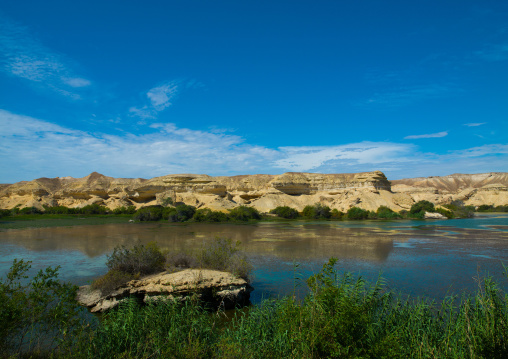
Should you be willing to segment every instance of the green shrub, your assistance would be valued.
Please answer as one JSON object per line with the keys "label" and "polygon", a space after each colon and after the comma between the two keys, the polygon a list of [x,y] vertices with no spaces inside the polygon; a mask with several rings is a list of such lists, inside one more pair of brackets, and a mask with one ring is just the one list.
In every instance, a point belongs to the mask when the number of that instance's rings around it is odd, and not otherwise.
{"label": "green shrub", "polygon": [[336,209],[332,209],[331,212],[331,218],[334,219],[343,219],[345,215],[345,213]]}
{"label": "green shrub", "polygon": [[128,207],[123,206],[115,208],[112,212],[116,215],[127,214],[135,214],[136,212],[136,207],[132,205],[130,206],[126,206]]}
{"label": "green shrub", "polygon": [[0,209],[0,218],[10,216],[11,214],[11,210],[5,209]]}
{"label": "green shrub", "polygon": [[30,261],[14,260],[12,266],[4,279],[0,279],[0,357],[10,357],[9,354],[13,354],[17,357],[27,353],[26,357],[32,357],[32,353],[36,352],[44,348],[53,350],[61,341],[69,336],[73,337],[80,323],[79,316],[81,309],[75,300],[77,287],[69,283],[61,283],[58,279],[58,271],[60,267],[53,268],[49,267],[39,271],[31,280],[26,274],[31,266]]}
{"label": "green shrub", "polygon": [[385,206],[381,206],[377,209],[376,213],[376,217],[380,219],[396,219],[401,218],[401,215],[395,212],[389,208]]}
{"label": "green shrub", "polygon": [[194,253],[186,251],[180,252],[169,252],[166,256],[166,266],[169,270],[191,268],[199,268],[200,264],[199,256]]}
{"label": "green shrub", "polygon": [[132,275],[137,274],[144,275],[159,272],[164,270],[165,260],[165,256],[154,241],[146,245],[138,244],[131,248],[128,248],[124,246],[115,247],[112,254],[108,256],[106,264],[109,270],[115,270]]}
{"label": "green shrub", "polygon": [[499,205],[501,206],[496,206],[494,210],[496,212],[508,212],[508,205]]}
{"label": "green shrub", "polygon": [[203,268],[207,268],[222,271],[227,271],[247,280],[252,269],[252,267],[248,261],[245,254],[242,253],[239,249],[240,242],[233,243],[232,239],[226,238],[221,238],[217,237],[205,244],[205,246],[200,257]]}
{"label": "green shrub", "polygon": [[317,203],[313,205],[309,205],[304,208],[302,212],[303,216],[310,219],[329,219],[331,216],[331,211],[329,207],[321,204],[322,203]]}
{"label": "green shrub", "polygon": [[139,278],[139,275],[129,274],[116,269],[111,269],[105,274],[94,280],[91,285],[92,289],[98,289],[101,291],[101,295],[104,296],[111,294],[115,289],[129,281],[133,279]]}
{"label": "green shrub", "polygon": [[351,207],[347,212],[347,218],[350,219],[356,220],[367,219],[369,216],[369,212],[366,210],[362,209],[358,207]]}
{"label": "green shrub", "polygon": [[240,206],[229,210],[229,214],[228,214],[231,219],[238,221],[242,221],[257,220],[261,219],[261,216],[257,209],[250,207],[244,206]]}
{"label": "green shrub", "polygon": [[435,211],[436,212],[444,216],[449,219],[451,219],[455,218],[455,216],[453,212],[444,208],[436,208]]}
{"label": "green shrub", "polygon": [[183,222],[191,219],[194,215],[196,211],[195,207],[189,205],[181,204],[173,208],[168,209],[168,220],[171,222]]}
{"label": "green shrub", "polygon": [[484,205],[486,204],[478,206],[477,210],[478,212],[482,212],[493,211],[494,207],[493,205]]}
{"label": "green shrub", "polygon": [[412,205],[412,206],[409,212],[409,217],[413,218],[422,219],[424,218],[425,212],[435,212],[435,209],[434,204],[428,201],[424,200],[422,200]]}
{"label": "green shrub", "polygon": [[202,209],[198,209],[195,213],[193,217],[193,220],[197,222],[225,222],[229,221],[230,217],[225,213],[218,211],[214,211],[210,209],[206,208]]}
{"label": "green shrub", "polygon": [[448,204],[443,205],[443,207],[451,211],[453,216],[453,217],[450,218],[469,218],[474,216],[474,206],[465,206],[463,201],[457,200],[455,200]]}
{"label": "green shrub", "polygon": [[157,205],[155,206],[150,206],[141,208],[136,211],[134,215],[134,220],[139,221],[158,221],[162,219],[163,219],[164,213],[164,207]]}
{"label": "green shrub", "polygon": [[297,210],[292,208],[288,206],[278,206],[270,211],[270,213],[275,214],[279,217],[287,219],[295,219],[297,218],[299,214]]}
{"label": "green shrub", "polygon": [[76,214],[90,215],[105,214],[108,212],[108,208],[97,204],[90,204],[92,205],[88,205],[81,208],[76,208],[74,209]]}
{"label": "green shrub", "polygon": [[65,206],[45,206],[45,210],[44,213],[47,214],[74,214],[75,212],[74,208],[70,208]]}
{"label": "green shrub", "polygon": [[19,214],[23,215],[36,214],[43,214],[43,211],[42,211],[35,207],[23,207],[19,212]]}

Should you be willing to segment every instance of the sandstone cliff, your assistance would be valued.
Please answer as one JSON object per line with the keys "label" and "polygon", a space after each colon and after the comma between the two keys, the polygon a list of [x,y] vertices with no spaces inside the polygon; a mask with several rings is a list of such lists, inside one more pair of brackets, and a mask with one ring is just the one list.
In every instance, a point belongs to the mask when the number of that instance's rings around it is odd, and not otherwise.
{"label": "sandstone cliff", "polygon": [[447,203],[453,200],[461,200],[468,204],[476,205],[485,204],[503,205],[508,204],[508,173],[492,173],[468,175],[458,174],[440,177],[419,178],[389,181],[381,171],[347,174],[287,173],[279,175],[248,175],[225,177],[214,177],[206,175],[186,174],[167,175],[150,179],[129,179],[108,177],[95,172],[83,178],[40,178],[29,182],[24,181],[9,185],[0,185],[0,208],[12,208],[18,205],[22,207],[37,207],[61,205],[72,207],[80,207],[95,203],[107,206],[112,209],[122,206],[134,205],[139,208],[147,205],[160,204],[168,197],[175,202],[181,202],[201,208],[205,207],[217,210],[226,210],[241,205],[252,206],[263,212],[285,205],[301,210],[307,205],[319,202],[342,211],[346,211],[353,206],[374,210],[383,205],[397,211],[410,208],[414,202],[424,199],[437,204]]}

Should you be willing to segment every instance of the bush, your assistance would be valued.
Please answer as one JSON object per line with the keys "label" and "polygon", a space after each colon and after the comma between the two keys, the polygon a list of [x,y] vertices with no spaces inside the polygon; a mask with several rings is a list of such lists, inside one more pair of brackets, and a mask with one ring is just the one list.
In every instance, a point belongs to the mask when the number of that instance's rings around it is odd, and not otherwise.
{"label": "bush", "polygon": [[247,280],[252,269],[245,255],[239,249],[240,242],[233,243],[232,239],[220,238],[216,237],[216,238],[207,243],[201,254],[201,258],[202,266],[205,268],[213,269],[221,271],[227,271]]}
{"label": "bush", "polygon": [[310,205],[306,206],[302,212],[303,216],[310,219],[329,219],[331,216],[331,211],[329,207],[321,204],[319,203],[314,204],[316,205]]}
{"label": "bush", "polygon": [[135,214],[136,212],[136,207],[131,205],[132,206],[126,206],[128,207],[123,206],[116,208],[112,211],[114,215],[129,214]]}
{"label": "bush", "polygon": [[351,207],[347,212],[347,218],[350,219],[356,220],[367,219],[369,216],[369,212],[366,210],[362,209],[358,207]]}
{"label": "bush", "polygon": [[0,218],[8,216],[12,215],[11,214],[11,210],[5,209],[0,209]]}
{"label": "bush", "polygon": [[482,205],[478,206],[477,210],[478,212],[482,212],[493,211],[494,207],[493,205]]}
{"label": "bush", "polygon": [[168,220],[171,222],[183,222],[191,219],[194,215],[196,211],[195,207],[189,205],[181,204],[174,208],[170,208],[168,211]]}
{"label": "bush", "polygon": [[380,219],[394,219],[401,218],[401,216],[400,215],[389,208],[385,206],[381,206],[377,209],[376,213],[376,217]]}
{"label": "bush", "polygon": [[137,279],[140,275],[135,275],[123,272],[119,270],[114,269],[110,270],[104,275],[94,280],[91,285],[91,289],[98,289],[101,291],[101,295],[104,296],[111,294],[115,289],[129,281],[133,279]]}
{"label": "bush", "polygon": [[41,350],[40,344],[47,350],[53,349],[64,339],[68,336],[72,337],[79,323],[79,314],[81,310],[75,299],[77,287],[69,283],[61,283],[58,279],[58,271],[60,267],[53,268],[49,267],[44,270],[40,270],[33,278],[27,281],[28,277],[26,274],[31,267],[30,262],[14,260],[5,280],[0,279],[0,357],[10,357],[9,353],[15,353],[21,357],[24,352],[29,354],[25,357],[32,357],[31,353]]}
{"label": "bush", "polygon": [[50,206],[45,206],[45,214],[74,214],[75,212],[76,211],[72,208],[69,208],[65,206],[56,206],[48,207]]}
{"label": "bush", "polygon": [[469,218],[474,216],[474,206],[465,206],[463,201],[457,200],[456,200],[448,204],[443,205],[443,207],[451,211],[453,216],[452,218]]}
{"label": "bush", "polygon": [[343,219],[345,215],[345,213],[336,209],[332,209],[331,212],[331,218],[334,219]]}
{"label": "bush", "polygon": [[169,252],[166,257],[166,264],[167,268],[171,270],[176,269],[195,268],[199,268],[199,258],[194,253],[190,252]]}
{"label": "bush", "polygon": [[22,208],[19,212],[19,214],[23,215],[36,214],[43,214],[43,212],[37,208],[35,207],[24,207],[26,208]]}
{"label": "bush", "polygon": [[297,210],[287,206],[278,206],[270,211],[270,213],[275,214],[279,217],[287,219],[295,219],[297,218],[299,214]]}
{"label": "bush", "polygon": [[261,219],[261,216],[257,209],[250,207],[244,206],[240,206],[235,208],[234,208],[229,211],[229,217],[234,220],[238,221],[242,221],[257,220]]}
{"label": "bush", "polygon": [[204,209],[200,209],[196,211],[193,217],[193,220],[197,222],[226,222],[230,219],[228,215],[222,212],[218,211],[214,211],[210,209],[206,208]]}
{"label": "bush", "polygon": [[449,219],[451,219],[455,218],[455,216],[453,212],[444,208],[436,208],[435,211],[436,212],[444,216]]}
{"label": "bush", "polygon": [[139,221],[158,221],[162,219],[165,211],[164,212],[164,207],[160,206],[156,205],[158,206],[152,206],[144,207],[136,211],[134,215],[134,220]]}
{"label": "bush", "polygon": [[421,219],[424,218],[425,212],[435,212],[435,209],[434,204],[428,201],[424,200],[422,200],[412,205],[412,206],[409,212],[409,217]]}
{"label": "bush", "polygon": [[139,244],[130,249],[123,246],[115,247],[112,254],[108,256],[106,264],[109,270],[115,270],[132,275],[137,274],[144,275],[159,272],[164,270],[165,260],[165,256],[154,241],[146,245]]}
{"label": "bush", "polygon": [[76,208],[74,209],[76,214],[92,215],[101,214],[105,214],[108,212],[108,208],[105,207],[97,204],[90,204],[92,205],[88,205],[81,208]]}

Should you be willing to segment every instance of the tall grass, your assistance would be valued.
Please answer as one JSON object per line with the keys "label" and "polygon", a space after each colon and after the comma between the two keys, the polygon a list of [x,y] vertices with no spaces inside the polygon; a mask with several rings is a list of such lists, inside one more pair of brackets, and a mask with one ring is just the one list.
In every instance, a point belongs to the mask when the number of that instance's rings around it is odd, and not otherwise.
{"label": "tall grass", "polygon": [[[291,296],[265,301],[247,311],[238,311],[232,320],[225,320],[223,313],[206,310],[195,297],[183,303],[168,300],[142,306],[133,300],[121,304],[117,309],[103,316],[98,324],[75,330],[57,349],[47,352],[47,356],[82,358],[255,358],[508,358],[508,296],[489,276],[480,281],[476,294],[460,298],[448,297],[439,304],[429,301],[401,296],[387,290],[383,281],[368,283],[363,278],[337,272],[333,258],[320,271],[305,282],[311,290],[302,302]],[[66,333],[65,322],[58,321],[58,333]],[[4,336],[10,334],[7,330],[0,333]],[[9,292],[4,292],[9,299]]]}
{"label": "tall grass", "polygon": [[475,296],[463,296],[459,302],[456,297],[448,297],[440,304],[420,299],[404,298],[386,290],[382,279],[371,285],[363,279],[349,274],[339,275],[333,259],[324,266],[322,271],[306,280],[311,291],[301,303],[291,296],[264,302],[248,311],[238,312],[230,322],[225,322],[219,313],[210,313],[201,308],[197,302],[188,302],[183,305],[169,301],[157,306],[139,307],[133,302],[106,316],[101,325],[79,341],[76,356],[138,358],[159,357],[192,358],[508,358],[508,317],[507,296],[491,278],[484,278]]}

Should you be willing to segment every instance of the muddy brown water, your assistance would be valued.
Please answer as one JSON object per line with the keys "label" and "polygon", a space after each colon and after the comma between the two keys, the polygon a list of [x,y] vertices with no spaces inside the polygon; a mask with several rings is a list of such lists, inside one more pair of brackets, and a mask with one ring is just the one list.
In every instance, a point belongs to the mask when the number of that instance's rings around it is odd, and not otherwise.
{"label": "muddy brown water", "polygon": [[337,269],[342,272],[347,271],[373,281],[381,274],[387,286],[403,293],[439,299],[448,294],[476,290],[478,279],[488,274],[494,277],[504,289],[508,288],[503,266],[508,264],[508,214],[492,214],[469,219],[441,221],[412,221],[310,222],[298,221],[281,223],[265,222],[254,224],[210,224],[128,223],[82,226],[4,230],[0,231],[0,277],[4,277],[14,258],[32,260],[33,270],[60,265],[60,278],[81,285],[106,272],[107,255],[117,246],[156,241],[161,248],[176,251],[201,249],[207,240],[216,237],[230,238],[241,243],[240,248],[247,253],[254,266],[252,283],[255,289],[251,299],[255,303],[264,298],[305,291],[305,279],[318,272],[330,257],[338,258]]}

